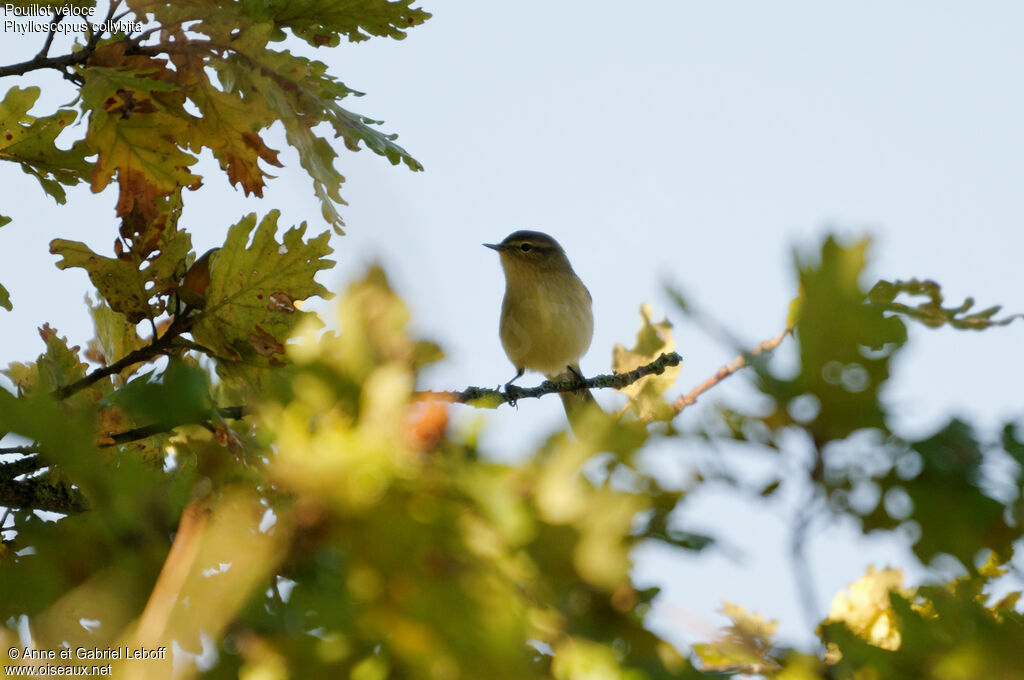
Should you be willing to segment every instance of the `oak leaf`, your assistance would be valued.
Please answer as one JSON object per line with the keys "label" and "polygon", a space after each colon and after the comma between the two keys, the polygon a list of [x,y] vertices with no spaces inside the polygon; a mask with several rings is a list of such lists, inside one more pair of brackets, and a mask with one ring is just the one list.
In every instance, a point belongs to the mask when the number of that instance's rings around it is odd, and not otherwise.
{"label": "oak leaf", "polygon": [[210,259],[210,282],[206,292],[206,304],[192,329],[195,340],[223,357],[264,366],[281,362],[287,337],[303,319],[311,314],[281,303],[283,296],[292,301],[305,299],[312,296],[329,297],[329,292],[314,279],[316,272],[334,265],[324,257],[331,252],[327,231],[307,241],[303,240],[305,224],[285,231],[281,243],[276,240],[278,212],[273,210],[256,226],[256,214],[251,214],[230,228],[224,245]]}

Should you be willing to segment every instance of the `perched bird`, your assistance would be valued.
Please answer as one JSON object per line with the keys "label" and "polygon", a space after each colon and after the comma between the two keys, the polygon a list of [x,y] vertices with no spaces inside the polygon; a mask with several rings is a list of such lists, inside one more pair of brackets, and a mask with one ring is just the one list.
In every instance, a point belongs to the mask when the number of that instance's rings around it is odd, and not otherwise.
{"label": "perched bird", "polygon": [[[506,280],[506,288],[501,309],[499,332],[504,350],[517,372],[506,388],[528,370],[540,372],[552,380],[563,380],[571,376],[582,381],[578,363],[590,346],[593,333],[592,299],[589,291],[574,271],[562,247],[549,235],[537,231],[521,230],[511,234],[498,244],[483,244],[499,253]],[[595,400],[586,388],[572,393],[560,393],[570,422],[574,425],[581,410]]]}

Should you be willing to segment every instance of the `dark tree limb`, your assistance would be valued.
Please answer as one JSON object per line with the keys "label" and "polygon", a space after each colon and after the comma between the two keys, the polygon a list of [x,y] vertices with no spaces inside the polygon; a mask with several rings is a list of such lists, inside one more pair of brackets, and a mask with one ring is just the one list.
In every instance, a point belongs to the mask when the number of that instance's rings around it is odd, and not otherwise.
{"label": "dark tree limb", "polygon": [[64,16],[61,12],[54,12],[50,22],[49,30],[43,46],[35,58],[38,59],[44,59],[47,57],[54,38],[56,34],[56,26],[63,20]]}
{"label": "dark tree limb", "polygon": [[[0,480],[7,479],[12,479],[20,475],[33,473],[46,466],[35,455],[29,455],[13,462],[0,463]],[[3,453],[22,453],[22,451],[3,451]],[[34,446],[32,450],[24,453],[35,454]]]}
{"label": "dark tree limb", "polygon": [[[111,435],[112,442],[103,444],[102,447],[108,447],[128,443],[171,431],[178,427],[185,425],[195,425],[208,426],[209,422],[205,421],[196,422],[190,421],[175,423],[156,423],[117,433]],[[240,419],[245,417],[246,409],[242,406],[230,406],[216,409],[217,416],[224,419]]]}
{"label": "dark tree limb", "polygon": [[[55,33],[52,29],[49,31],[43,47],[37,55],[29,60],[15,64],[0,66],[0,77],[15,75],[19,76],[36,70],[49,69],[54,69],[63,73],[66,78],[70,77],[76,82],[79,81],[69,74],[68,68],[88,61],[98,46],[105,32],[92,32],[92,24],[88,23],[88,40],[82,48],[74,52],[57,57],[47,57]],[[121,3],[121,0],[113,0],[111,4],[104,23],[108,25]],[[63,15],[56,13],[50,22],[53,27],[63,19]]]}
{"label": "dark tree limb", "polygon": [[158,356],[167,354],[177,345],[176,338],[191,327],[195,317],[175,317],[165,334],[151,343],[129,353],[114,363],[98,368],[79,380],[57,389],[53,395],[58,399],[64,399],[106,377],[117,373],[134,364],[146,362]]}
{"label": "dark tree limb", "polygon": [[53,482],[45,475],[31,476],[48,466],[38,455],[30,455],[18,460],[0,464],[0,507],[23,510],[44,510],[68,514],[77,513],[86,510],[88,506],[78,490],[62,482]]}
{"label": "dark tree limb", "polygon": [[419,392],[415,394],[416,399],[445,401],[457,403],[468,403],[481,401],[497,406],[506,403],[513,403],[524,398],[538,398],[547,394],[571,392],[583,389],[612,388],[618,389],[627,386],[648,375],[657,375],[663,373],[666,367],[679,365],[682,361],[682,357],[674,352],[662,354],[652,362],[626,373],[601,375],[582,380],[570,379],[559,381],[546,380],[537,387],[527,388],[508,387],[504,390],[475,387],[469,387],[462,391],[431,391]]}
{"label": "dark tree limb", "polygon": [[[38,451],[38,447],[31,445],[20,445],[22,446],[0,447],[0,455],[5,454],[33,454]],[[1,470],[5,469],[1,466],[5,464],[0,464],[0,475],[4,474]]]}
{"label": "dark tree limb", "polygon": [[18,467],[29,467],[30,463],[39,468],[39,462],[34,457],[5,464],[0,469],[0,506],[11,508],[43,510],[67,514],[79,513],[88,509],[88,505],[79,491],[63,482],[54,483],[44,477],[30,477],[20,480],[12,478],[35,470],[16,471]]}

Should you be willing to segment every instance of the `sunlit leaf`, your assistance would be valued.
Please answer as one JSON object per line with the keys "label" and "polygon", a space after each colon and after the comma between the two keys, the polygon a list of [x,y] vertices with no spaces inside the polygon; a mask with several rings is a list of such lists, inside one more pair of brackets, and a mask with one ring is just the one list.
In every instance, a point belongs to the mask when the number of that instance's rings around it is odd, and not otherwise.
{"label": "sunlit leaf", "polygon": [[281,242],[276,241],[278,212],[273,210],[257,225],[256,214],[251,214],[229,229],[227,238],[221,249],[211,257],[210,282],[207,292],[207,302],[191,331],[195,340],[225,358],[264,366],[281,362],[285,352],[284,345],[290,333],[310,314],[298,308],[297,303],[312,296],[329,297],[328,291],[314,279],[316,272],[334,265],[324,257],[331,252],[327,232],[307,241],[303,239],[306,225],[290,229],[283,234]]}
{"label": "sunlit leaf", "polygon": [[[62,150],[56,146],[56,137],[76,119],[76,111],[63,109],[50,116],[37,118],[27,114],[41,94],[38,87],[21,88],[15,87],[8,91],[0,105],[0,159],[19,163],[25,172],[36,177],[45,191],[61,204],[66,200],[64,186],[73,186],[86,179],[92,167],[85,159],[90,153],[83,142],[76,142],[70,150]],[[0,218],[1,225],[9,218]]]}
{"label": "sunlit leaf", "polygon": [[[672,324],[666,319],[660,322],[652,322],[653,312],[649,304],[645,304],[639,309],[644,322],[638,332],[636,342],[632,350],[616,343],[613,352],[613,370],[617,373],[624,373],[651,362],[663,353],[674,351],[675,342],[671,334]],[[646,421],[657,419],[670,419],[676,414],[664,396],[665,392],[673,386],[680,371],[680,366],[669,366],[662,374],[647,376],[620,390],[630,397],[630,406],[637,418]]]}
{"label": "sunlit leaf", "polygon": [[834,597],[830,607],[828,621],[841,621],[852,631],[870,643],[885,649],[894,650],[899,648],[901,639],[895,623],[894,614],[890,605],[890,593],[898,593],[905,598],[912,599],[914,595],[913,591],[903,588],[903,571],[898,569],[885,569],[878,571],[869,566],[866,574]]}

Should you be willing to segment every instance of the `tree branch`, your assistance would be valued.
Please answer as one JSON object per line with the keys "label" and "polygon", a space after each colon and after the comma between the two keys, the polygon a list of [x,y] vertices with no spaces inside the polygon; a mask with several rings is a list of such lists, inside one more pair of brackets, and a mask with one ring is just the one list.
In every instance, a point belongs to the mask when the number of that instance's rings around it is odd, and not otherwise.
{"label": "tree branch", "polygon": [[[0,455],[5,454],[23,454],[27,455],[36,453],[38,451],[38,447],[31,445],[21,445],[23,446],[0,447]],[[4,474],[2,472],[3,468],[0,468],[0,474]]]}
{"label": "tree branch", "polygon": [[0,506],[25,510],[44,510],[68,514],[85,511],[89,507],[78,490],[63,482],[53,482],[45,476],[28,477],[19,480],[14,478],[35,473],[48,465],[37,455],[31,455],[9,463],[0,463]]}
{"label": "tree branch", "polygon": [[[37,471],[45,465],[39,461],[38,457],[34,455],[29,455],[24,458],[12,462],[0,463],[0,479],[6,479],[10,480],[18,476],[25,474],[29,474]],[[20,453],[23,451],[1,451],[4,453]],[[25,453],[36,454],[34,449]],[[32,448],[30,447],[17,447],[20,448]]]}
{"label": "tree branch", "polygon": [[117,373],[126,368],[136,363],[142,363],[166,353],[169,349],[175,345],[174,340],[182,333],[188,330],[192,324],[193,318],[175,317],[165,334],[148,345],[132,351],[114,363],[97,369],[75,382],[57,389],[54,393],[55,398],[62,400],[104,378]]}
{"label": "tree branch", "polygon": [[524,398],[538,398],[547,394],[577,391],[581,389],[612,388],[619,389],[631,384],[648,375],[663,373],[666,367],[679,365],[682,361],[682,357],[674,352],[662,354],[652,362],[626,373],[601,375],[581,381],[570,379],[559,381],[546,380],[539,386],[532,388],[519,388],[509,385],[505,390],[476,387],[469,387],[462,391],[432,391],[416,392],[415,397],[422,400],[434,400],[458,403],[467,403],[482,401],[495,407],[505,403],[513,403]]}
{"label": "tree branch", "polygon": [[53,40],[56,33],[55,29],[65,16],[59,12],[54,12],[50,22],[50,26],[45,40],[44,45],[40,51],[36,56],[37,59],[42,58],[46,58],[49,52]]}
{"label": "tree branch", "polygon": [[[0,67],[0,77],[15,75],[23,75],[32,71],[44,69],[54,69],[60,71],[69,77],[68,68],[83,63],[89,59],[95,51],[104,33],[100,32],[93,33],[89,22],[89,37],[85,45],[80,50],[58,57],[47,57],[55,32],[50,30],[43,48],[36,56],[29,60],[15,64]],[[120,4],[122,0],[112,0],[105,22],[108,26],[110,21]],[[50,23],[54,25],[62,21],[63,15],[55,14]]]}
{"label": "tree branch", "polygon": [[[114,441],[102,444],[101,449],[121,444],[128,443],[171,431],[178,427],[185,425],[206,425],[206,421],[195,422],[190,421],[175,423],[155,423],[112,434],[110,438]],[[242,406],[231,406],[216,409],[217,414],[223,419],[240,419],[246,416],[246,408]]]}
{"label": "tree branch", "polygon": [[0,505],[10,508],[43,510],[69,514],[82,512],[88,509],[88,505],[78,490],[62,482],[54,483],[42,478],[34,477],[18,481],[0,476]]}
{"label": "tree branch", "polygon": [[745,663],[706,664],[702,664],[699,670],[705,673],[726,673],[733,674],[737,673],[745,675],[763,675],[767,673],[773,673],[780,670],[780,666],[773,663],[763,663],[759,662]]}
{"label": "tree branch", "polygon": [[696,387],[687,394],[677,398],[673,404],[673,408],[677,414],[687,407],[695,403],[699,396],[720,382],[748,365],[751,357],[757,356],[774,350],[792,330],[788,328],[777,336],[761,343],[751,351],[742,353],[730,363],[721,367],[714,375]]}

